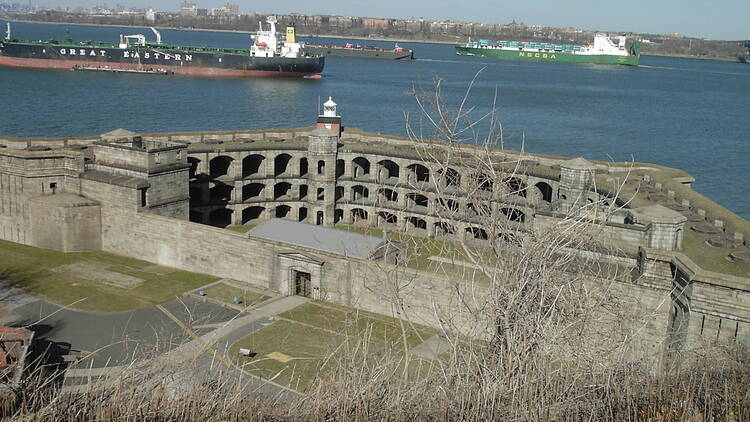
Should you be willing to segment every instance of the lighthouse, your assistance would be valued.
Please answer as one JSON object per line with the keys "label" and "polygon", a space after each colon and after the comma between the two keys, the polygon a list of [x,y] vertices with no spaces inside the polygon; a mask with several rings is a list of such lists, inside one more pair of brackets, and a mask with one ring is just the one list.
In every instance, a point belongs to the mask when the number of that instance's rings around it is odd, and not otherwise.
{"label": "lighthouse", "polygon": [[337,105],[329,95],[329,99],[323,104],[323,114],[319,115],[316,126],[319,128],[325,128],[334,131],[340,138],[341,132],[341,117],[337,113]]}

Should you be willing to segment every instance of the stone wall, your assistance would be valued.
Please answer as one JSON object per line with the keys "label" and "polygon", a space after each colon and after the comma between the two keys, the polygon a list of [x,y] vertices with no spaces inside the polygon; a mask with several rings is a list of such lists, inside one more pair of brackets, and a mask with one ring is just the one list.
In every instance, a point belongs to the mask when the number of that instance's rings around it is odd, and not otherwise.
{"label": "stone wall", "polygon": [[31,236],[30,244],[34,246],[66,252],[95,251],[101,249],[101,209],[98,203],[89,199],[70,194],[56,194],[34,198],[29,201]]}

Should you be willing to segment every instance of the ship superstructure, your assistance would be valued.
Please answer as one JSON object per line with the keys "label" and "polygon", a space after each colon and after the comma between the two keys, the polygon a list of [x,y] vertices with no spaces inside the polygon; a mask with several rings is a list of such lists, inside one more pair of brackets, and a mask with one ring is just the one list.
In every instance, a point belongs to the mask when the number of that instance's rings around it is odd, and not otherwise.
{"label": "ship superstructure", "polygon": [[641,41],[636,41],[627,48],[625,36],[610,37],[605,34],[596,34],[592,43],[584,45],[543,43],[535,42],[511,41],[493,41],[484,39],[477,41],[470,42],[463,46],[456,46],[456,52],[459,55],[489,57],[505,59],[578,63],[611,64],[638,65],[640,56]]}
{"label": "ship superstructure", "polygon": [[10,38],[10,26],[4,39],[0,41],[0,65],[20,67],[80,70],[124,71],[143,73],[176,74],[204,76],[241,76],[318,77],[324,66],[324,58],[307,54],[301,44],[283,42],[275,32],[275,17],[269,17],[270,30],[264,31],[261,23],[260,31],[252,35],[252,43],[248,49],[184,46],[176,46],[164,44],[158,31],[152,28],[157,40],[149,43],[143,34],[121,35],[118,44],[92,41],[56,40],[25,40]]}

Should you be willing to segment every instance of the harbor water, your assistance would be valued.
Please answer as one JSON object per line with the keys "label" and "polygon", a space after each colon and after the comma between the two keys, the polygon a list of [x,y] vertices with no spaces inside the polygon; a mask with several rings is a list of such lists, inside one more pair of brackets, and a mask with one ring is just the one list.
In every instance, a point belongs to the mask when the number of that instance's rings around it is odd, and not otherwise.
{"label": "harbor water", "polygon": [[[417,126],[423,120],[413,92],[434,92],[434,83],[439,77],[447,105],[456,107],[476,74],[469,100],[475,119],[490,111],[495,102],[507,147],[541,153],[598,160],[650,162],[683,169],[698,179],[693,188],[749,220],[750,214],[750,64],[642,56],[640,67],[520,62],[456,56],[452,45],[402,42],[401,47],[414,49],[417,60],[410,62],[328,58],[322,79],[223,79],[0,68],[0,136],[41,137],[97,135],[120,127],[139,132],[291,128],[312,125],[320,102],[333,95],[346,126],[393,135],[406,135],[406,116]],[[12,23],[13,37],[31,39],[63,39],[67,28],[72,39],[116,42],[121,34],[142,33],[153,40],[148,29],[20,23]],[[172,44],[247,48],[248,34],[198,31],[161,30],[163,41]],[[302,38],[317,44],[344,44],[344,39]],[[361,44],[392,48],[393,42],[359,41]]]}

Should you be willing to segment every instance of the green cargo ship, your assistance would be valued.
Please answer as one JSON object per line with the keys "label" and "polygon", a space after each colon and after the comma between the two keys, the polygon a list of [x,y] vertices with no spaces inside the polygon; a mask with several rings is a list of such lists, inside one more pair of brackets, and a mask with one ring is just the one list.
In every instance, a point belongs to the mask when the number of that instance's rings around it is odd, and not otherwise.
{"label": "green cargo ship", "polygon": [[593,43],[585,45],[559,44],[513,41],[500,41],[494,42],[483,39],[478,41],[470,42],[463,46],[455,46],[457,55],[487,57],[505,59],[550,62],[605,64],[638,66],[640,57],[641,41],[636,41],[626,48],[626,37],[620,36],[613,39],[604,34],[596,34]]}

